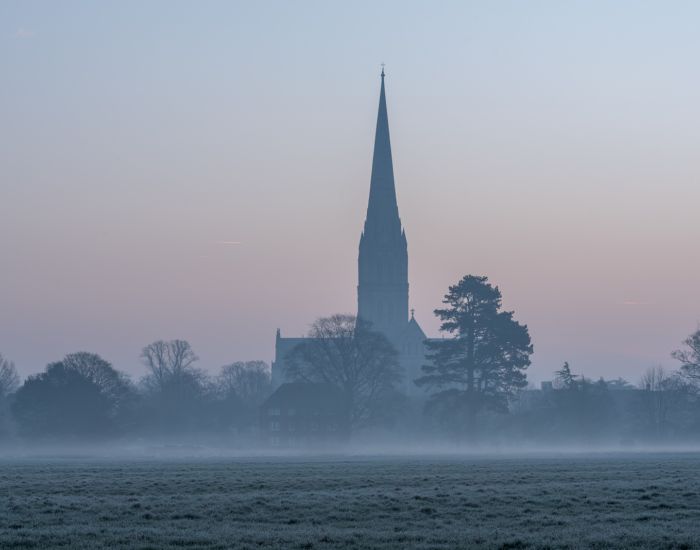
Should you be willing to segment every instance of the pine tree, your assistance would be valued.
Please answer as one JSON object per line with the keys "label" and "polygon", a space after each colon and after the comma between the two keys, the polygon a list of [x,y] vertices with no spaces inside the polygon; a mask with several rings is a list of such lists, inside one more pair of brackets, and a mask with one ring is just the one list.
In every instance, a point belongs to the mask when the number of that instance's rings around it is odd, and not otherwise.
{"label": "pine tree", "polygon": [[565,362],[561,369],[555,372],[555,374],[557,385],[563,389],[576,389],[577,385],[577,375],[574,375],[571,371],[569,363]]}
{"label": "pine tree", "polygon": [[513,320],[513,312],[502,311],[502,298],[500,290],[488,283],[487,277],[469,275],[464,277],[455,285],[450,287],[443,300],[447,308],[434,310],[436,315],[442,322],[440,330],[452,336],[441,340],[430,340],[426,342],[428,363],[422,367],[424,374],[415,384],[435,390],[428,404],[429,409],[440,414],[446,420],[456,422],[461,431],[474,435],[477,415],[484,410],[506,412],[509,398],[526,385],[525,369],[529,366],[533,348],[527,327]]}

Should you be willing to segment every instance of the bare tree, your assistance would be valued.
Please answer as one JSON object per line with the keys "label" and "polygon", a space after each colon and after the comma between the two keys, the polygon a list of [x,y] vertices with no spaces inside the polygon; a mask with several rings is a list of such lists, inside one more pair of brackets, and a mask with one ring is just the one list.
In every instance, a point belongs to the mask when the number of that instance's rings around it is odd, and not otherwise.
{"label": "bare tree", "polygon": [[648,368],[643,375],[640,382],[641,389],[644,390],[643,401],[644,406],[653,434],[657,437],[662,437],[666,434],[668,412],[673,398],[671,392],[674,388],[674,378],[668,375],[666,371],[660,366]]}
{"label": "bare tree", "polygon": [[143,348],[141,355],[142,360],[149,370],[149,374],[145,381],[149,388],[155,390],[162,390],[169,385],[185,379],[196,379],[201,381],[204,374],[193,366],[198,358],[187,341],[176,339],[168,342],[160,340],[152,343]]}
{"label": "bare tree", "polygon": [[205,429],[208,421],[207,409],[209,388],[206,373],[193,365],[198,359],[188,342],[180,340],[154,342],[143,348],[141,356],[143,362],[149,370],[149,374],[142,380],[146,391],[145,402],[148,410],[146,423],[158,430],[179,432]]}
{"label": "bare tree", "polygon": [[291,379],[328,384],[340,390],[347,400],[349,425],[356,428],[369,424],[376,419],[379,412],[392,393],[395,385],[400,379],[400,370],[397,351],[383,334],[371,330],[369,324],[351,315],[337,314],[330,317],[318,319],[312,326],[307,340],[294,348],[287,357],[287,374]]}
{"label": "bare tree", "polygon": [[692,382],[696,384],[700,383],[700,328],[683,341],[686,349],[677,350],[672,353],[673,357],[682,363],[681,368],[681,374]]}
{"label": "bare tree", "polygon": [[0,353],[0,398],[4,397],[16,391],[19,386],[19,378],[14,363],[5,358]]}
{"label": "bare tree", "polygon": [[258,405],[267,395],[270,389],[271,379],[269,366],[263,361],[250,361],[246,362],[236,362],[222,367],[216,381],[219,392],[225,397],[234,396],[247,404]]}
{"label": "bare tree", "polygon": [[641,389],[652,392],[659,392],[667,389],[670,378],[667,374],[664,368],[660,366],[650,367],[643,375],[640,382]]}

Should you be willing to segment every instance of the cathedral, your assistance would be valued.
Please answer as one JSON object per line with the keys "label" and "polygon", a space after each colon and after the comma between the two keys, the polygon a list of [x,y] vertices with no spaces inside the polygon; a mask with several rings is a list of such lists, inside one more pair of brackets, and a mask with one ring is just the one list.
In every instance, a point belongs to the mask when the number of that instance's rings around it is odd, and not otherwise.
{"label": "cathedral", "polygon": [[[357,316],[371,323],[374,329],[385,334],[399,352],[400,363],[403,370],[403,390],[410,395],[422,393],[412,381],[420,375],[420,369],[424,361],[424,343],[426,336],[416,320],[412,309],[409,317],[409,296],[407,240],[399,215],[394,178],[385,89],[385,74],[382,69],[380,92],[367,213],[359,244],[357,297],[358,301]],[[285,382],[284,361],[286,354],[305,339],[282,337],[278,328],[276,337],[275,358],[272,364],[272,380],[275,387]]]}

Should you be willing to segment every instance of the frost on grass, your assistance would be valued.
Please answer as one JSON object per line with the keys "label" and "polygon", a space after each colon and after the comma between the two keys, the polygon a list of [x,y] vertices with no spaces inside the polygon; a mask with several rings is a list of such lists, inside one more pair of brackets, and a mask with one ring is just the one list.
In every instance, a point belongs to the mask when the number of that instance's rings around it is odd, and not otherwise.
{"label": "frost on grass", "polygon": [[692,548],[700,538],[700,459],[694,455],[633,455],[616,457],[462,459],[270,460],[265,462],[227,461],[105,462],[53,461],[0,463],[0,548],[183,548],[458,548],[572,548],[583,547]]}

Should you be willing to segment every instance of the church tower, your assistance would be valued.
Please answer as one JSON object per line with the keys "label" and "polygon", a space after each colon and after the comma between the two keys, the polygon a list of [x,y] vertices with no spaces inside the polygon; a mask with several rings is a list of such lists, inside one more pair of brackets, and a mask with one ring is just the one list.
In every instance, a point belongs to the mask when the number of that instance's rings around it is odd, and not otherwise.
{"label": "church tower", "polygon": [[359,278],[358,291],[358,317],[372,323],[373,328],[384,333],[393,343],[398,343],[409,321],[408,316],[408,261],[406,237],[400,222],[395,189],[384,82],[385,74],[382,69],[380,95],[376,129],[367,214],[359,246],[358,271]]}

